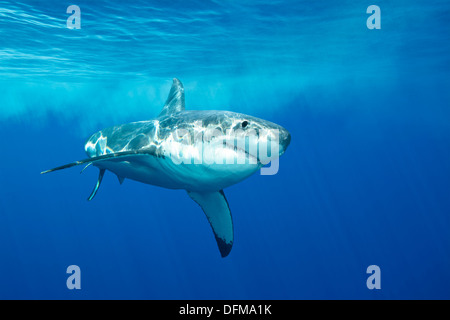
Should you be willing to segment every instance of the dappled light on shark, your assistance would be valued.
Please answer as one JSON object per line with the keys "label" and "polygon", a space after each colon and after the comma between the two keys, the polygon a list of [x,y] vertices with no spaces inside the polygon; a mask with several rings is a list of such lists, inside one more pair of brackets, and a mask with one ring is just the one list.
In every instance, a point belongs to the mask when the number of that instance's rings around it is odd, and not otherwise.
{"label": "dappled light on shark", "polygon": [[185,189],[188,194],[204,211],[212,228],[222,257],[228,256],[232,248],[234,236],[233,225],[230,208],[223,189],[244,180],[259,170],[265,169],[266,174],[275,174],[278,170],[278,166],[262,167],[270,162],[278,163],[278,159],[286,150],[290,143],[291,136],[287,130],[277,124],[251,116],[227,111],[195,111],[185,110],[184,87],[178,79],[174,79],[168,98],[162,110],[156,119],[125,124],[105,129],[93,134],[86,143],[85,150],[89,158],[73,162],[41,173],[47,173],[80,165],[93,166],[99,168],[98,180],[88,200],[92,200],[98,191],[106,171],[110,171],[117,175],[120,183],[127,179],[170,189]]}

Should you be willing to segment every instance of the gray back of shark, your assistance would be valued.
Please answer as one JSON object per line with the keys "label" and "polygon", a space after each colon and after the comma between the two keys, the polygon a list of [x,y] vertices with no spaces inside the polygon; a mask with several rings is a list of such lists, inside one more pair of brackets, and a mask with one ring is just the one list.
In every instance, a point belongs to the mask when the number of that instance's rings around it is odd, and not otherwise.
{"label": "gray back of shark", "polygon": [[[85,150],[89,158],[70,163],[41,173],[46,173],[81,165],[92,165],[99,168],[99,178],[88,200],[92,200],[98,191],[104,175],[107,170],[116,174],[121,184],[126,178],[152,185],[173,189],[185,189],[188,194],[202,209],[206,215],[214,233],[222,257],[227,256],[231,250],[234,238],[231,212],[223,189],[239,182],[253,174],[269,161],[277,158],[283,154],[290,142],[290,135],[286,129],[274,123],[243,114],[225,111],[185,111],[184,87],[179,80],[174,79],[168,98],[160,114],[156,119],[125,124],[104,129],[92,135],[86,143]],[[262,150],[266,150],[269,145],[271,150],[276,150],[262,158]]]}

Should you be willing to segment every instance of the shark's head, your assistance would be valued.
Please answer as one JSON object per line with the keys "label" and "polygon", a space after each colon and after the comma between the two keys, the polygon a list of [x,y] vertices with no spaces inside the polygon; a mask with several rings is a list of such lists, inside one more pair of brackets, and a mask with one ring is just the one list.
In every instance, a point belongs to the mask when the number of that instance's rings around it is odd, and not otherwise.
{"label": "shark's head", "polygon": [[236,147],[245,146],[245,151],[251,155],[257,157],[258,160],[264,163],[264,159],[265,157],[267,162],[274,158],[281,156],[286,150],[290,143],[291,135],[286,129],[279,125],[269,121],[248,115],[230,112],[231,118],[230,116],[231,122],[225,122],[226,130],[230,132]]}
{"label": "shark's head", "polygon": [[[246,159],[250,159],[254,164],[263,165],[280,156],[284,153],[289,145],[291,137],[289,132],[281,126],[266,120],[243,114],[226,111],[198,111],[196,112],[186,111],[178,115],[183,118],[187,127],[183,125],[181,127],[186,131],[178,130],[176,136],[184,143],[195,145],[195,150],[200,150],[199,146],[200,144],[203,152],[203,157],[208,157],[215,156],[214,161],[230,163],[231,159],[241,164],[247,163]],[[166,121],[171,122],[175,120],[173,118],[162,119],[161,125],[166,125]],[[176,128],[180,129],[181,121],[175,121]],[[186,139],[190,131],[191,139]]]}
{"label": "shark's head", "polygon": [[254,117],[246,116],[249,120],[245,119],[241,122],[241,127],[245,126],[245,128],[250,127],[246,130],[254,130],[258,138],[258,144],[260,145],[268,142],[270,148],[271,143],[275,144],[275,149],[278,150],[278,155],[272,155],[275,156],[281,156],[286,150],[289,145],[291,140],[291,136],[288,130],[281,126],[272,122]]}

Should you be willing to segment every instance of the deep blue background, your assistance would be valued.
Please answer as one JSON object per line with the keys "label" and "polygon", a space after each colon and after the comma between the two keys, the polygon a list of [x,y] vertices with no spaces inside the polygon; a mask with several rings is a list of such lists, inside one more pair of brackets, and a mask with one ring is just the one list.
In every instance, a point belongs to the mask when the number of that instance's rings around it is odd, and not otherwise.
{"label": "deep blue background", "polygon": [[[82,30],[65,29],[66,4],[31,2],[13,4],[1,3],[0,29],[12,36],[0,38],[0,139],[0,298],[88,299],[129,298],[162,299],[367,299],[450,298],[450,123],[448,2],[439,1],[377,1],[382,10],[382,30],[367,30],[365,8],[374,3],[289,1],[271,4],[212,2],[150,2],[135,2],[134,6],[110,2],[79,2],[82,12]],[[121,186],[114,175],[108,173],[94,202],[86,201],[98,175],[91,167],[81,175],[77,168],[42,176],[40,171],[85,157],[83,150],[85,140],[93,132],[109,125],[150,118],[159,113],[174,75],[185,83],[187,109],[224,109],[247,113],[281,124],[292,133],[291,145],[280,160],[280,171],[274,176],[255,175],[225,191],[234,217],[235,241],[231,255],[221,259],[210,227],[200,208],[182,191],[167,190],[127,180]],[[75,264],[81,267],[81,291],[66,289],[66,267]],[[366,289],[366,268],[373,263],[381,268],[381,290]]]}

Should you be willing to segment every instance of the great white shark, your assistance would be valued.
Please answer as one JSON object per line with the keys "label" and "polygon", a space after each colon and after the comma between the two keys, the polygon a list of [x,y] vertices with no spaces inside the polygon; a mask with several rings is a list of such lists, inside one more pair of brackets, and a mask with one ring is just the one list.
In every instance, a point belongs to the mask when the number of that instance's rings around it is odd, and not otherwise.
{"label": "great white shark", "polygon": [[129,123],[104,129],[92,135],[84,145],[88,158],[41,172],[43,174],[80,165],[93,166],[99,168],[98,180],[88,200],[92,200],[98,191],[106,170],[113,172],[121,184],[125,178],[170,189],[184,189],[193,200],[202,208],[212,228],[222,257],[226,257],[231,252],[234,236],[232,218],[230,208],[223,189],[247,178],[263,167],[267,163],[276,159],[284,153],[290,142],[291,137],[289,132],[277,124],[248,115],[226,111],[185,111],[184,87],[178,79],[173,79],[173,83],[166,102],[158,117],[151,120]]}

